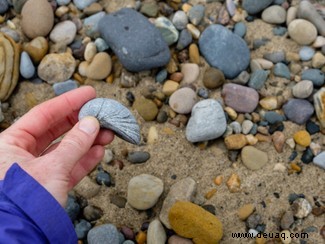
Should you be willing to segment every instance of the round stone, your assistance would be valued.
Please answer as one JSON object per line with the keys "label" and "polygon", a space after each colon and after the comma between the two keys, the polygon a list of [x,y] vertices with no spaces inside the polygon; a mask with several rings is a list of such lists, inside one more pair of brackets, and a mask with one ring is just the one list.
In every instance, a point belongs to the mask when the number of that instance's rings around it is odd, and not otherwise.
{"label": "round stone", "polygon": [[294,135],[293,137],[295,142],[299,145],[304,146],[302,147],[307,147],[309,146],[311,142],[311,138],[310,134],[306,131],[304,130],[300,130],[302,131],[297,131]]}
{"label": "round stone", "polygon": [[303,124],[310,119],[314,112],[314,108],[307,100],[301,99],[290,99],[283,107],[284,112],[287,118],[292,121],[298,124]]}
{"label": "round stone", "polygon": [[1,15],[7,12],[7,11],[9,7],[8,1],[6,0],[1,0],[0,3],[0,13]]}
{"label": "round stone", "polygon": [[248,14],[252,15],[256,14],[260,12],[267,7],[274,1],[272,0],[243,0],[242,7],[246,10]]}
{"label": "round stone", "polygon": [[203,83],[205,87],[209,89],[213,89],[218,88],[224,84],[225,80],[224,74],[218,69],[211,67],[209,67],[204,74]]}
{"label": "round stone", "polygon": [[247,28],[244,22],[239,22],[235,24],[234,29],[234,33],[243,38],[245,35],[247,31]]}
{"label": "round stone", "polygon": [[120,243],[119,240],[119,232],[115,226],[111,224],[103,224],[105,225],[100,225],[95,227],[89,231],[87,236],[87,240],[89,244],[108,243]]}
{"label": "round stone", "polygon": [[55,43],[59,43],[63,45],[68,45],[72,43],[76,35],[77,30],[76,26],[73,21],[67,20],[66,21],[60,22],[54,26],[54,27],[50,34],[50,39]]}
{"label": "round stone", "polygon": [[164,228],[160,221],[158,219],[154,219],[149,225],[147,233],[147,243],[165,243],[167,239],[166,233]]}
{"label": "round stone", "polygon": [[186,63],[181,65],[181,73],[184,75],[182,80],[182,84],[189,84],[195,82],[199,76],[200,70],[198,65],[193,63]]}
{"label": "round stone", "polygon": [[97,1],[98,0],[73,0],[74,5],[79,9],[82,10],[89,6],[93,3]]}
{"label": "round stone", "polygon": [[181,50],[185,48],[190,44],[192,43],[192,35],[187,29],[183,29],[180,33],[176,48],[179,50]]}
{"label": "round stone", "polygon": [[35,68],[32,61],[27,52],[23,51],[21,54],[20,65],[20,73],[25,79],[29,79],[32,78],[35,73]]}
{"label": "round stone", "polygon": [[147,99],[143,97],[139,97],[141,98],[137,98],[133,104],[133,108],[138,112],[143,119],[147,121],[151,121],[155,119],[158,113],[158,109],[156,104],[151,100]]}
{"label": "round stone", "polygon": [[161,33],[165,41],[168,45],[172,45],[173,43],[177,42],[179,35],[178,31],[177,30],[171,21],[165,17],[158,17],[155,21],[155,25],[156,27]]}
{"label": "round stone", "polygon": [[104,52],[102,52],[96,54],[93,59],[89,65],[87,69],[87,77],[91,79],[97,80],[101,80],[106,78],[111,72],[112,67],[112,63],[111,58],[108,53]]}
{"label": "round stone", "polygon": [[198,4],[196,5],[195,5],[190,9],[188,13],[188,17],[190,21],[193,25],[198,25],[200,23],[204,16],[205,8],[203,5],[199,4]]}
{"label": "round stone", "polygon": [[325,76],[323,72],[321,70],[317,69],[307,69],[302,72],[301,79],[304,80],[309,80],[313,82],[314,86],[319,87],[323,85],[324,84]]}
{"label": "round stone", "polygon": [[185,12],[180,10],[178,11],[176,11],[173,17],[172,22],[174,25],[178,30],[182,30],[186,28],[186,26],[188,23],[188,18]]}
{"label": "round stone", "polygon": [[283,7],[275,5],[274,5],[265,9],[262,13],[262,20],[270,24],[281,24],[285,22],[286,20],[286,11]]}
{"label": "round stone", "polygon": [[193,107],[197,101],[197,96],[193,89],[186,87],[179,89],[172,94],[169,100],[169,104],[172,109],[176,112],[180,114],[186,114],[190,113]]}
{"label": "round stone", "polygon": [[75,225],[75,229],[78,239],[84,239],[87,235],[87,234],[91,228],[92,227],[91,225],[88,221],[81,219],[81,221]]}
{"label": "round stone", "polygon": [[47,53],[48,51],[48,41],[43,37],[35,37],[31,42],[27,43],[24,45],[24,49],[29,55],[35,63],[39,63]]}
{"label": "round stone", "polygon": [[301,60],[303,61],[307,61],[311,60],[315,53],[315,50],[312,48],[308,46],[303,46],[299,51],[299,55]]}
{"label": "round stone", "polygon": [[291,74],[290,76],[290,71],[287,65],[283,63],[279,63],[275,64],[273,68],[273,72],[275,76],[282,77],[290,80]]}
{"label": "round stone", "polygon": [[288,27],[288,32],[290,37],[299,44],[302,45],[308,45],[312,43],[316,39],[317,35],[317,30],[315,26],[313,24],[306,20],[302,19],[296,19],[291,22]]}
{"label": "round stone", "polygon": [[292,88],[292,94],[297,98],[305,98],[309,97],[312,93],[314,88],[313,83],[313,82],[308,80],[304,80],[302,81],[301,81],[294,86]]}
{"label": "round stone", "polygon": [[59,96],[60,95],[64,93],[72,90],[78,88],[78,85],[76,81],[74,80],[68,80],[63,82],[55,83],[53,84],[53,88],[55,95]]}
{"label": "round stone", "polygon": [[136,176],[131,179],[128,184],[127,195],[127,199],[128,203],[133,207],[138,210],[145,210],[150,208],[154,206],[158,200],[163,191],[164,184],[160,179],[154,176],[146,174],[143,174]]}
{"label": "round stone", "polygon": [[95,43],[93,42],[89,42],[86,46],[84,54],[84,58],[87,62],[91,62],[94,57],[97,53],[97,47]]}
{"label": "round stone", "polygon": [[252,146],[247,146],[243,148],[241,152],[241,157],[244,165],[248,168],[252,170],[257,170],[261,168],[267,164],[268,160],[268,158],[267,153],[263,152],[264,151],[259,150]]}
{"label": "round stone", "polygon": [[143,163],[150,159],[150,153],[142,151],[138,151],[134,152],[129,152],[127,158],[128,161],[134,164],[138,164]]}

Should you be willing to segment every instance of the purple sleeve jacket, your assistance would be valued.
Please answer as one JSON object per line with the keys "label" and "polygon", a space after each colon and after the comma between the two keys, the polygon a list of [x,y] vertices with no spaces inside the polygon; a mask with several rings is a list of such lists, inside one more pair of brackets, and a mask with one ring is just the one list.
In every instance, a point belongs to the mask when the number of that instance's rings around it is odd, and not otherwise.
{"label": "purple sleeve jacket", "polygon": [[17,164],[13,164],[7,172],[4,180],[0,182],[0,243],[20,244],[27,243],[53,243],[76,244],[78,240],[72,223],[65,211],[49,192],[44,188],[34,179],[21,168]]}

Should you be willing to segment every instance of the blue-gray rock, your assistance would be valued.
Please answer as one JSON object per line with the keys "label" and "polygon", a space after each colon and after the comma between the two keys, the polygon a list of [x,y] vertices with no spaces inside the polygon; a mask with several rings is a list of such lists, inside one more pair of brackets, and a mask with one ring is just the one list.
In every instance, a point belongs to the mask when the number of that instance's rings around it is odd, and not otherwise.
{"label": "blue-gray rock", "polygon": [[322,168],[325,170],[325,151],[322,152],[315,157],[313,159],[313,163]]}
{"label": "blue-gray rock", "polygon": [[275,5],[281,5],[286,1],[284,0],[274,0],[273,3]]}
{"label": "blue-gray rock", "polygon": [[288,66],[283,63],[278,63],[276,64],[275,64],[273,68],[273,72],[275,76],[282,77],[290,80],[291,75],[290,74],[290,70],[289,70]]}
{"label": "blue-gray rock", "polygon": [[228,11],[230,15],[230,16],[234,16],[236,12],[237,7],[236,6],[233,0],[226,0],[226,6]]}
{"label": "blue-gray rock", "polygon": [[6,0],[0,0],[0,14],[2,14],[6,13],[9,7],[8,1]]}
{"label": "blue-gray rock", "polygon": [[242,71],[236,78],[231,81],[234,83],[245,85],[248,82],[250,78],[250,74],[246,71]]}
{"label": "blue-gray rock", "polygon": [[303,71],[301,76],[302,80],[309,80],[313,82],[314,86],[319,87],[323,85],[324,84],[325,76],[323,72],[321,70],[317,69],[308,69]]}
{"label": "blue-gray rock", "polygon": [[308,121],[313,114],[314,112],[314,108],[307,100],[301,99],[290,99],[283,107],[284,112],[286,117],[291,121],[301,125]]}
{"label": "blue-gray rock", "polygon": [[325,45],[323,46],[322,46],[321,50],[324,55],[325,53]]}
{"label": "blue-gray rock", "polygon": [[242,127],[240,123],[236,121],[234,121],[230,123],[229,126],[231,127],[234,134],[240,134],[242,131]]}
{"label": "blue-gray rock", "polygon": [[105,41],[104,39],[100,38],[96,38],[95,43],[96,47],[98,52],[102,52],[107,50],[108,48],[109,50],[109,47]]}
{"label": "blue-gray rock", "polygon": [[124,244],[136,244],[134,242],[130,240],[127,240],[122,243]]}
{"label": "blue-gray rock", "polygon": [[177,42],[178,38],[179,38],[179,34],[177,30],[171,21],[165,17],[158,17],[155,21],[155,25],[157,29],[161,32],[163,38],[166,42],[168,45],[172,45],[173,43]]}
{"label": "blue-gray rock", "polygon": [[67,203],[65,209],[66,212],[70,218],[72,222],[75,221],[80,211],[80,206],[77,202],[74,196],[68,195],[68,198]]}
{"label": "blue-gray rock", "polygon": [[221,105],[216,100],[212,99],[207,99],[199,102],[192,108],[192,112],[186,128],[186,137],[188,141],[193,142],[197,142],[210,140],[215,139],[221,136],[225,131],[227,126],[226,121],[225,115]]}
{"label": "blue-gray rock", "polygon": [[192,43],[192,35],[187,29],[183,29],[180,33],[176,48],[179,50],[181,50],[185,48],[190,44]]}
{"label": "blue-gray rock", "polygon": [[276,52],[266,53],[262,57],[274,63],[276,63],[283,62],[285,59],[285,55],[284,51],[274,51]]}
{"label": "blue-gray rock", "polygon": [[264,118],[268,123],[273,124],[284,121],[284,119],[285,119],[283,115],[276,113],[278,112],[271,111],[269,111],[265,113]]}
{"label": "blue-gray rock", "polygon": [[112,178],[109,172],[108,172],[101,170],[97,173],[96,178],[96,180],[97,184],[102,185],[111,186],[112,182]]}
{"label": "blue-gray rock", "polygon": [[303,46],[299,51],[299,55],[301,60],[303,61],[307,61],[311,60],[315,53],[315,50],[312,48],[308,46]]}
{"label": "blue-gray rock", "polygon": [[262,38],[260,39],[254,39],[253,42],[253,49],[255,50],[261,47],[262,46],[266,45],[268,41],[269,43],[270,39],[266,38]]}
{"label": "blue-gray rock", "polygon": [[235,24],[234,29],[234,33],[243,38],[245,36],[247,29],[246,24],[245,26],[244,22],[239,22]]}
{"label": "blue-gray rock", "polygon": [[256,14],[260,12],[270,5],[273,1],[274,0],[243,0],[242,7],[246,10],[248,14]]}
{"label": "blue-gray rock", "polygon": [[71,90],[78,88],[78,83],[74,80],[69,80],[62,82],[54,83],[53,86],[52,85],[55,95],[59,96],[60,95]]}
{"label": "blue-gray rock", "polygon": [[200,23],[204,16],[205,8],[203,5],[199,4],[193,6],[188,13],[188,17],[191,23],[195,25],[198,25]]}
{"label": "blue-gray rock", "polygon": [[150,159],[150,154],[148,152],[140,151],[136,151],[134,152],[129,152],[127,158],[128,161],[134,164],[138,164],[143,163]]}
{"label": "blue-gray rock", "polygon": [[105,12],[103,11],[101,11],[84,19],[83,22],[84,29],[87,36],[94,38],[95,38],[99,37],[100,33],[99,32],[99,23],[101,19],[105,16]]}
{"label": "blue-gray rock", "polygon": [[208,89],[202,87],[198,89],[197,95],[205,99],[207,99],[209,97],[209,93]]}
{"label": "blue-gray rock", "polygon": [[251,75],[250,79],[248,83],[248,86],[255,89],[256,90],[260,90],[264,85],[269,75],[270,71],[261,69],[257,69],[259,70],[255,70]]}
{"label": "blue-gray rock", "polygon": [[82,239],[84,239],[87,235],[92,226],[89,222],[83,219],[81,219],[81,221],[75,225],[75,231],[79,240]]}
{"label": "blue-gray rock", "polygon": [[130,71],[139,72],[139,71],[148,70],[166,65],[170,59],[170,51],[159,30],[154,25],[149,22],[147,18],[134,10],[128,8],[124,8],[116,12],[106,16],[99,22],[99,29],[103,38],[118,57],[123,66]]}
{"label": "blue-gray rock", "polygon": [[199,47],[202,54],[210,65],[221,70],[227,78],[231,79],[237,76],[241,72],[246,69],[249,64],[250,60],[250,54],[249,50],[245,41],[237,35],[233,33],[222,25],[217,25],[213,24],[206,28],[201,35],[199,42]]}
{"label": "blue-gray rock", "polygon": [[20,37],[19,33],[15,30],[11,29],[7,27],[2,27],[0,30],[0,32],[2,32],[9,36],[17,43],[21,42],[20,41]]}
{"label": "blue-gray rock", "polygon": [[89,6],[90,5],[95,2],[97,2],[97,0],[73,0],[74,5],[79,9],[82,10]]}
{"label": "blue-gray rock", "polygon": [[185,12],[178,10],[180,11],[176,11],[173,17],[172,22],[176,28],[176,29],[181,30],[185,29],[188,23],[188,18]]}
{"label": "blue-gray rock", "polygon": [[157,83],[163,84],[166,79],[167,79],[168,73],[166,69],[163,69],[159,71],[156,75],[155,79]]}
{"label": "blue-gray rock", "polygon": [[72,0],[56,0],[57,4],[60,6],[64,5],[68,5],[71,1]]}
{"label": "blue-gray rock", "polygon": [[35,73],[35,68],[33,63],[27,52],[23,51],[21,54],[20,63],[20,73],[25,79],[29,79],[33,77]]}
{"label": "blue-gray rock", "polygon": [[298,8],[298,12],[297,14],[299,18],[305,19],[311,22],[317,29],[319,34],[323,36],[325,36],[325,21],[323,18],[316,9],[313,4],[308,1],[301,1]]}
{"label": "blue-gray rock", "polygon": [[78,116],[79,120],[86,116],[93,116],[97,118],[101,126],[107,129],[110,129],[115,132],[117,136],[133,144],[140,144],[140,129],[138,124],[136,120],[130,111],[124,106],[118,102],[114,100],[106,98],[96,98],[89,101],[81,108]]}
{"label": "blue-gray rock", "polygon": [[105,243],[114,244],[120,244],[119,239],[119,232],[115,226],[111,224],[105,224],[103,225],[102,225],[95,227],[89,231],[87,236],[87,240],[89,244],[101,244]]}
{"label": "blue-gray rock", "polygon": [[285,27],[279,26],[275,26],[277,27],[274,27],[272,31],[275,36],[281,36],[285,35],[286,31],[287,33],[287,28]]}

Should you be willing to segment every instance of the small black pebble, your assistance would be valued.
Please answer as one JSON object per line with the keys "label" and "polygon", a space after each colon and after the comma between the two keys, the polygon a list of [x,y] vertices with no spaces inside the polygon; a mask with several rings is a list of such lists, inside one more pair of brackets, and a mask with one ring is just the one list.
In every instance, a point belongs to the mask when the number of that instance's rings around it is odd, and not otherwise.
{"label": "small black pebble", "polygon": [[111,186],[112,184],[111,175],[107,172],[103,171],[99,171],[97,174],[96,179],[97,184],[102,185]]}
{"label": "small black pebble", "polygon": [[304,152],[301,158],[301,161],[306,164],[307,164],[311,163],[314,157],[314,156],[310,148],[308,147]]}
{"label": "small black pebble", "polygon": [[209,204],[207,205],[203,205],[202,208],[214,215],[216,214],[216,209],[213,205]]}
{"label": "small black pebble", "polygon": [[261,204],[263,207],[264,208],[266,208],[266,204],[265,201],[262,201]]}
{"label": "small black pebble", "polygon": [[177,177],[177,175],[173,175],[172,174],[171,179],[175,180]]}
{"label": "small black pebble", "polygon": [[305,198],[305,196],[306,195],[302,194],[291,193],[290,195],[289,193],[288,200],[291,205],[296,199],[301,198]]}
{"label": "small black pebble", "polygon": [[150,222],[144,222],[141,226],[141,231],[146,231],[148,229]]}
{"label": "small black pebble", "polygon": [[260,233],[264,233],[265,229],[266,229],[266,225],[264,224],[258,224],[255,229]]}
{"label": "small black pebble", "polygon": [[297,151],[293,151],[289,158],[289,161],[293,161],[297,156],[298,155]]}
{"label": "small black pebble", "polygon": [[270,125],[269,130],[268,130],[270,134],[272,134],[276,131],[283,131],[284,129],[284,127],[283,122],[277,122],[274,124]]}
{"label": "small black pebble", "polygon": [[317,124],[312,121],[309,120],[306,124],[306,129],[308,132],[308,133],[312,135],[316,133],[320,132],[320,128]]}
{"label": "small black pebble", "polygon": [[131,105],[132,105],[135,100],[135,97],[133,93],[129,91],[126,93],[126,98],[129,102]]}
{"label": "small black pebble", "polygon": [[280,194],[276,192],[274,192],[273,194],[278,200],[280,198]]}

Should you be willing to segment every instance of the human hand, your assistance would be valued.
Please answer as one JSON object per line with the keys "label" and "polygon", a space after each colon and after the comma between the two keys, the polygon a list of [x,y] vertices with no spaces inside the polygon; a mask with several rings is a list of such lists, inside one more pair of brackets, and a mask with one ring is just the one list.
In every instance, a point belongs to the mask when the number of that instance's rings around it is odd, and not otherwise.
{"label": "human hand", "polygon": [[[91,171],[102,158],[104,154],[104,145],[110,143],[114,138],[113,132],[106,130],[100,130],[99,123],[94,117],[86,117],[78,122],[78,113],[83,104],[92,99],[97,95],[92,87],[86,86],[69,92],[45,102],[33,108],[10,127],[0,134],[0,179],[3,179],[7,171],[11,166],[15,162],[37,181],[63,206],[66,204],[68,192],[85,176]],[[61,141],[54,144],[50,144],[66,132],[68,132]]]}

